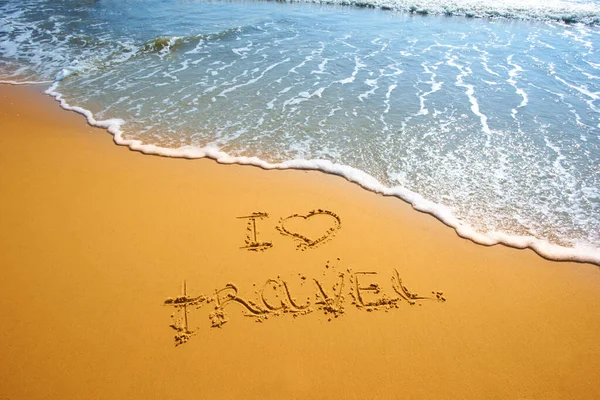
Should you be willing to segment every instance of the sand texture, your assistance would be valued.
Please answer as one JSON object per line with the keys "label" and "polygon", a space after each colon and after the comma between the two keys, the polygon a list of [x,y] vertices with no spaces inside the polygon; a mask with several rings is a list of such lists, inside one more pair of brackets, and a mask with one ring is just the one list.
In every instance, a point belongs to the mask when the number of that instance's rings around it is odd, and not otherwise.
{"label": "sand texture", "polygon": [[140,154],[114,144],[106,131],[89,127],[80,115],[64,111],[37,87],[0,86],[0,399],[525,399],[597,399],[600,388],[600,268],[595,265],[548,261],[529,250],[481,246],[464,239],[429,215],[419,213],[398,199],[373,194],[341,178],[316,172],[270,171],[203,160],[170,159]]}

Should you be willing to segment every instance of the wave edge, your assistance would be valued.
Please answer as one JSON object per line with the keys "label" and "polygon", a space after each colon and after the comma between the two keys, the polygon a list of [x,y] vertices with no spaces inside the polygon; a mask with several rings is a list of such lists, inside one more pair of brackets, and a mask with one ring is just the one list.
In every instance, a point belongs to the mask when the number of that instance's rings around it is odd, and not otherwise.
{"label": "wave edge", "polygon": [[514,236],[499,232],[481,233],[470,226],[460,222],[447,207],[433,202],[424,198],[419,194],[402,187],[386,187],[375,178],[367,173],[353,167],[333,163],[327,160],[311,160],[299,159],[273,164],[256,157],[234,157],[213,147],[203,147],[185,146],[175,149],[146,144],[139,140],[125,139],[121,127],[126,122],[120,119],[96,120],[92,112],[84,108],[70,105],[57,90],[60,82],[56,81],[44,92],[55,98],[63,109],[76,112],[84,116],[90,125],[105,129],[113,135],[115,143],[144,154],[175,158],[197,159],[208,158],[222,164],[252,165],[268,170],[280,169],[315,170],[339,176],[368,190],[382,195],[396,197],[410,204],[415,210],[432,215],[446,225],[454,229],[459,236],[481,245],[490,246],[500,244],[519,249],[531,249],[543,258],[554,261],[568,261],[594,264],[600,266],[600,249],[585,245],[575,245],[575,247],[564,247],[530,236]]}
{"label": "wave edge", "polygon": [[568,2],[561,0],[540,1],[534,4],[525,5],[514,0],[507,0],[493,3],[479,0],[455,0],[450,3],[439,0],[367,0],[363,1],[349,0],[274,0],[283,3],[309,3],[325,5],[336,5],[378,9],[389,11],[396,11],[424,16],[428,15],[445,16],[449,17],[453,16],[471,18],[487,18],[491,19],[498,18],[506,19],[562,22],[566,24],[572,24],[581,23],[587,25],[600,25],[600,5],[592,3]]}

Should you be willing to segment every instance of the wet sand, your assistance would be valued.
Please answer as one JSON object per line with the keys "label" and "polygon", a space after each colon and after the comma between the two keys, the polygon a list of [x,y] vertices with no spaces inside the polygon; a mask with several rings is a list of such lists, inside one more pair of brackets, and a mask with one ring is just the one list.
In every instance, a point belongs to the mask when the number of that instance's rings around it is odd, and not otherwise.
{"label": "wet sand", "polygon": [[487,399],[596,399],[600,388],[600,267],[588,264],[547,261],[530,250],[480,246],[462,238],[431,216],[416,211],[400,200],[373,194],[341,178],[317,172],[293,171],[265,171],[253,166],[221,165],[209,160],[173,159],[143,155],[115,145],[107,132],[88,126],[82,116],[63,110],[38,87],[0,86],[0,320],[0,399],[238,399],[338,399],[390,398]]}

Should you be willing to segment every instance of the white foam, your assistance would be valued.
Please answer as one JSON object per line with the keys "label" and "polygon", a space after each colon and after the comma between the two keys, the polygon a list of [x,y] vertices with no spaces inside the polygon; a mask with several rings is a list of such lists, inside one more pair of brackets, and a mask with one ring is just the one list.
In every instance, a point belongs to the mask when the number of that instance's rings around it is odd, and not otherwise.
{"label": "white foam", "polygon": [[72,70],[68,69],[63,69],[55,76],[55,80],[57,81],[61,81],[65,79],[74,73]]}
{"label": "white foam", "polygon": [[325,4],[343,4],[370,5],[374,7],[412,13],[438,15],[450,15],[480,18],[500,18],[529,20],[579,22],[587,24],[600,24],[600,3],[588,0],[451,0],[370,0],[353,2],[346,0],[283,0],[290,3],[303,2]]}
{"label": "white foam", "polygon": [[489,144],[489,139],[492,134],[487,122],[488,119],[487,116],[480,111],[479,104],[476,97],[474,95],[475,93],[474,86],[470,84],[465,84],[463,78],[472,74],[472,70],[468,67],[464,67],[460,65],[455,62],[456,57],[454,56],[448,59],[447,64],[454,67],[458,69],[460,73],[457,76],[455,85],[461,87],[466,88],[465,93],[467,96],[471,105],[471,110],[475,115],[479,117],[482,126],[482,130],[488,137],[488,146]]}
{"label": "white foam", "polygon": [[233,51],[232,52],[241,57],[244,58],[246,57],[246,53],[250,51],[253,46],[253,43],[250,41],[247,46],[238,48],[230,49]]}
{"label": "white foam", "polygon": [[53,83],[52,81],[20,81],[4,80],[0,80],[0,84],[19,85],[39,85]]}
{"label": "white foam", "polygon": [[171,71],[170,72],[171,74],[183,71],[189,68],[189,60],[187,59],[180,64],[181,66],[181,68]]}
{"label": "white foam", "polygon": [[304,60],[299,64],[291,68],[288,72],[291,73],[298,74],[297,69],[302,67],[307,64],[307,62],[312,60],[313,58],[313,56],[306,56]]}
{"label": "white foam", "polygon": [[360,69],[366,66],[366,65],[361,62],[358,56],[355,56],[354,60],[355,62],[355,66],[353,71],[350,77],[337,81],[337,83],[341,83],[343,85],[354,82],[355,79]]}
{"label": "white foam", "polygon": [[444,82],[437,82],[435,79],[437,75],[434,71],[437,69],[437,65],[429,66],[424,63],[420,64],[424,69],[424,73],[429,74],[431,78],[429,81],[423,82],[426,83],[431,84],[431,90],[425,93],[419,94],[420,108],[417,115],[429,115],[429,110],[425,107],[425,103],[426,97],[440,90]]}
{"label": "white foam", "polygon": [[[269,66],[263,71],[262,71],[260,75],[242,84],[236,85],[229,88],[223,90],[218,96],[225,96],[226,94],[234,91],[241,87],[247,86],[251,84],[255,83],[264,77],[265,74],[271,70],[279,65],[283,64],[290,61],[290,58],[287,58],[281,61],[282,62],[275,63]],[[258,70],[260,69],[255,69]]]}
{"label": "white foam", "polygon": [[387,122],[385,118],[385,114],[388,114],[391,108],[390,103],[390,98],[393,91],[398,86],[395,84],[391,84],[388,88],[388,89],[385,95],[385,99],[384,102],[385,108],[381,114],[380,115],[380,120],[383,125],[383,131],[385,132],[389,131],[389,127]]}
{"label": "white foam", "polygon": [[600,80],[600,76],[594,75],[587,72],[581,68],[573,64],[568,63],[571,65],[571,66],[580,72],[584,75],[589,79],[596,80]]}
{"label": "white foam", "polygon": [[486,71],[487,72],[491,74],[496,76],[500,76],[499,74],[494,71],[490,69],[486,61],[482,61],[482,65]]}
{"label": "white foam", "polygon": [[388,88],[387,92],[386,93],[384,103],[386,106],[385,111],[384,109],[383,113],[386,114],[390,111],[390,98],[393,91],[397,88],[397,84],[391,84]]}
{"label": "white foam", "polygon": [[565,80],[557,75],[554,74],[554,78],[560,82],[582,94],[588,97],[589,99],[584,101],[589,105],[590,109],[597,113],[600,113],[600,109],[594,102],[600,99],[600,92],[591,92],[587,87],[587,85],[582,86],[578,86],[570,83]]}
{"label": "white foam", "polygon": [[555,79],[559,81],[569,87],[588,97],[593,100],[598,100],[599,98],[600,92],[592,92],[589,90],[584,86],[576,86],[578,85],[568,83],[567,81],[560,77],[556,75],[554,75]]}
{"label": "white foam", "polygon": [[329,60],[330,59],[325,58],[318,66],[318,70],[315,70],[311,71],[311,74],[325,74],[325,68]]}
{"label": "white foam", "polygon": [[512,115],[514,119],[519,108],[525,107],[528,103],[528,96],[524,89],[518,87],[516,79],[523,70],[520,65],[517,64],[512,61],[513,57],[512,54],[507,57],[507,64],[513,67],[508,73],[509,77],[510,78],[506,81],[514,88],[516,93],[522,97],[522,101],[517,107],[516,109],[512,109]]}
{"label": "white foam", "polygon": [[[387,187],[372,176],[361,170],[348,166],[333,163],[327,160],[316,159],[312,160],[300,159],[291,160],[280,163],[270,163],[255,157],[234,157],[213,146],[201,147],[185,146],[178,148],[165,148],[154,145],[143,144],[140,140],[127,139],[123,137],[124,133],[121,127],[125,122],[121,119],[96,120],[92,112],[81,107],[69,105],[58,90],[59,82],[54,82],[46,92],[60,102],[62,108],[76,112],[85,116],[89,124],[95,126],[103,128],[113,135],[116,144],[127,146],[132,150],[146,154],[189,159],[209,158],[223,164],[253,165],[267,170],[276,169],[286,169],[317,170],[343,177],[349,181],[355,183],[368,190],[388,196],[393,196],[404,200],[411,204],[416,210],[433,215],[445,224],[455,229],[458,235],[479,244],[490,246],[498,244],[502,244],[521,249],[530,248],[546,259],[561,261],[570,261],[590,263],[600,265],[600,249],[578,244],[572,247],[565,247],[549,243],[531,236],[513,236],[498,232],[490,232],[482,233],[463,223],[453,215],[449,208],[426,199],[414,192],[402,187]],[[394,89],[390,86],[388,94]]]}
{"label": "white foam", "polygon": [[581,60],[585,62],[589,65],[596,70],[600,70],[600,64],[591,62],[587,60]]}
{"label": "white foam", "polygon": [[371,88],[371,89],[359,95],[358,98],[361,102],[364,102],[364,100],[368,99],[370,95],[374,94],[375,92],[379,87],[377,84],[378,80],[379,79],[365,79],[365,84]]}
{"label": "white foam", "polygon": [[564,31],[564,35],[569,36],[575,41],[581,43],[584,47],[588,49],[588,54],[591,54],[593,51],[593,44],[591,41],[584,39],[590,36],[591,35],[580,28],[575,32],[571,31]]}

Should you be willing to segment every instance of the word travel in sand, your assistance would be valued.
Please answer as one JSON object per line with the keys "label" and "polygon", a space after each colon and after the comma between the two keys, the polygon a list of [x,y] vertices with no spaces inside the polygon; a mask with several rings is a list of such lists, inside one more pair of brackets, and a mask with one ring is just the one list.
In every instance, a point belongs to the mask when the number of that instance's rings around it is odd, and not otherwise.
{"label": "word travel in sand", "polygon": [[[165,299],[162,305],[173,307],[171,327],[175,332],[175,346],[185,343],[198,332],[199,327],[191,328],[190,318],[198,316],[196,312],[206,305],[212,305],[212,310],[208,316],[212,327],[221,327],[230,320],[227,311],[233,306],[237,306],[245,316],[253,318],[257,322],[263,322],[272,317],[290,315],[294,318],[321,311],[330,321],[343,315],[349,303],[352,308],[369,312],[380,311],[388,312],[399,309],[402,303],[412,306],[419,305],[426,301],[445,302],[446,300],[442,291],[431,291],[431,296],[422,296],[409,290],[404,284],[399,273],[395,268],[391,274],[391,285],[387,288],[380,284],[387,278],[373,271],[354,271],[348,268],[341,271],[328,262],[321,277],[311,279],[300,273],[294,279],[268,278],[260,285],[253,284],[254,294],[251,298],[241,295],[238,286],[233,283],[227,283],[224,287],[215,290],[211,296],[200,294],[194,296],[187,293],[187,282],[183,282],[182,294]],[[306,296],[302,301],[296,295],[301,293]]]}

